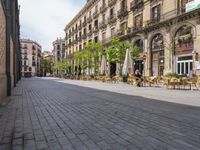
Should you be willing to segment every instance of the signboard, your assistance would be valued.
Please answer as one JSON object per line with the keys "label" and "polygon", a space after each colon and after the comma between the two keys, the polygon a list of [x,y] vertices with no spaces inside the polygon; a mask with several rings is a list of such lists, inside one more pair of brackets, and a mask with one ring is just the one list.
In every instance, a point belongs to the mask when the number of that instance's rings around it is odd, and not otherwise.
{"label": "signboard", "polygon": [[194,10],[200,8],[200,0],[196,0],[192,1],[186,4],[186,12],[189,12]]}
{"label": "signboard", "polygon": [[200,70],[200,62],[197,61],[196,64],[196,69],[199,70]]}

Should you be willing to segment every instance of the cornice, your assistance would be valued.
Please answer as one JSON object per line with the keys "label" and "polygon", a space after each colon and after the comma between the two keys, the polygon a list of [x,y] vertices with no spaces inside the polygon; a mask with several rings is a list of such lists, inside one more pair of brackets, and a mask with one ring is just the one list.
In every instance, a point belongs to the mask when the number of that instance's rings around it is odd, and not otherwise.
{"label": "cornice", "polygon": [[86,12],[89,8],[95,4],[97,4],[95,3],[101,0],[91,0],[91,1],[85,4],[85,5],[79,12],[66,26],[64,30],[65,31],[75,22]]}
{"label": "cornice", "polygon": [[43,47],[38,43],[35,41],[28,39],[22,39],[21,38],[20,43],[31,43],[36,45],[41,48]]}

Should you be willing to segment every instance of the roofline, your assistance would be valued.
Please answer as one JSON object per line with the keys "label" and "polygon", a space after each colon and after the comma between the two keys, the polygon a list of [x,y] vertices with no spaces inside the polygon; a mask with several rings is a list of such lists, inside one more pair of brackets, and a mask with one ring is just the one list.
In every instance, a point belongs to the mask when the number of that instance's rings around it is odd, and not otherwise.
{"label": "roofline", "polygon": [[79,16],[82,16],[84,14],[85,10],[86,10],[92,6],[92,5],[98,1],[101,1],[99,0],[91,0],[90,2],[86,3],[84,7],[79,11],[77,15],[75,15],[75,17],[65,26],[64,30],[66,33],[67,28],[68,28],[77,20],[79,20],[77,19],[81,17]]}

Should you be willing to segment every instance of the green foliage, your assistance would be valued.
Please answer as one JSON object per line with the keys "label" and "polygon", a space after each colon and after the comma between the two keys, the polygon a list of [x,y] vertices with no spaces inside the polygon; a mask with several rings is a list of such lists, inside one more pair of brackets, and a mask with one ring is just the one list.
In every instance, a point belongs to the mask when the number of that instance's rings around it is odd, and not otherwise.
{"label": "green foliage", "polygon": [[134,60],[138,58],[139,56],[139,48],[136,46],[132,46],[130,47],[132,59]]}
{"label": "green foliage", "polygon": [[86,59],[87,59],[88,63],[87,67],[89,68],[94,67],[95,69],[95,71],[96,73],[99,67],[99,57],[100,59],[103,54],[104,46],[99,42],[90,42],[85,46],[84,50]]}
{"label": "green foliage", "polygon": [[180,78],[180,75],[174,72],[170,73],[169,73],[165,75],[165,77],[174,78]]}
{"label": "green foliage", "polygon": [[58,62],[54,64],[53,69],[56,70],[60,71],[64,71],[70,67],[70,66],[67,60],[62,61],[64,62]]}
{"label": "green foliage", "polygon": [[41,62],[41,66],[44,72],[47,73],[52,73],[52,67],[53,65],[51,61],[47,59],[42,59]]}
{"label": "green foliage", "polygon": [[106,58],[107,62],[115,62],[116,64],[117,60],[117,53],[116,48],[112,47],[113,48],[108,48],[106,51]]}

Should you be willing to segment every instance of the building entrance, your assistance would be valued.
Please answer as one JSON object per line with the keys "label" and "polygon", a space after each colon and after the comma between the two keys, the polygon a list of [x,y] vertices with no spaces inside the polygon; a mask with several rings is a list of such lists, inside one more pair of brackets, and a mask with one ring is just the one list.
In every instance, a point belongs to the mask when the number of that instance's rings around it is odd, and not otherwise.
{"label": "building entrance", "polygon": [[177,64],[176,68],[176,72],[180,75],[185,75],[190,74],[188,73],[192,70],[193,66],[193,61],[192,56],[179,56],[178,58],[177,56],[177,61],[176,65]]}

